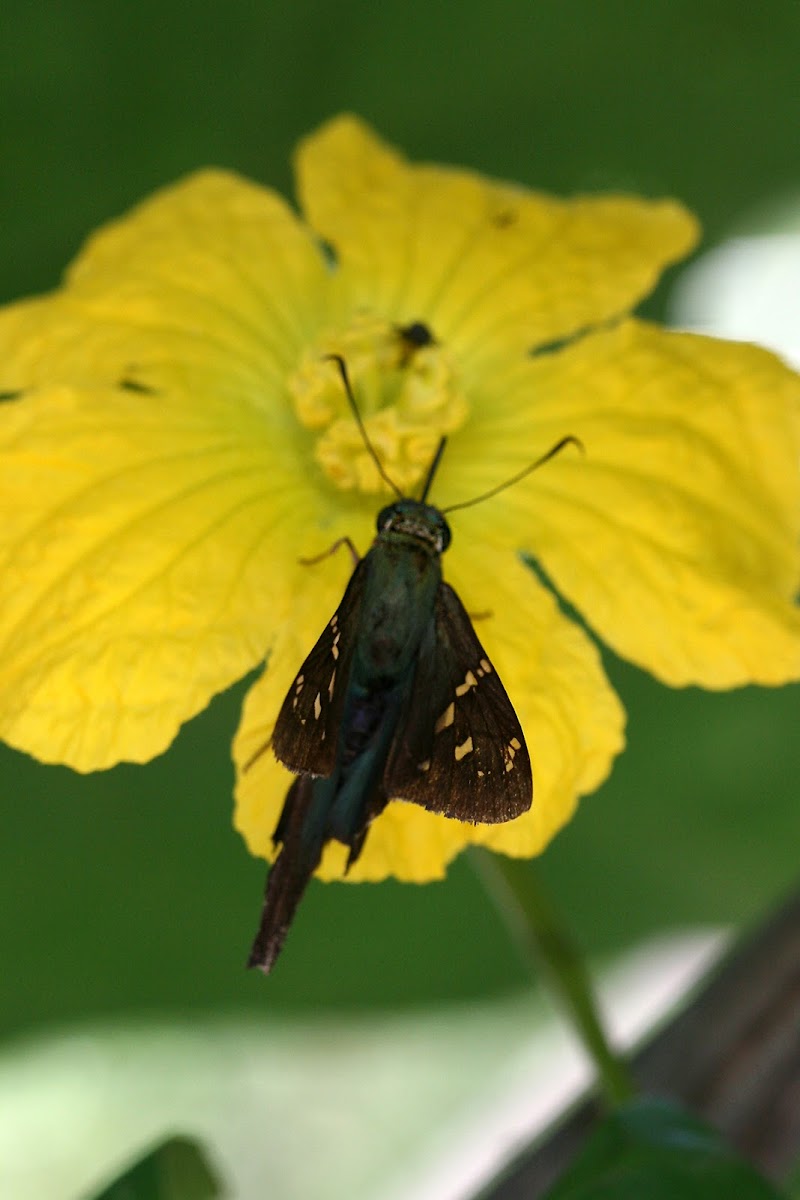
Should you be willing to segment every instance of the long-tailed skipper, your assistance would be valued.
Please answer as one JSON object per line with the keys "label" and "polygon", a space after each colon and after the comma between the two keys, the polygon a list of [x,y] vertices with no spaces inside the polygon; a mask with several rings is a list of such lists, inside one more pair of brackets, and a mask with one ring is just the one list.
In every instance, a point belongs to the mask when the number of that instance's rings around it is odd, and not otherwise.
{"label": "long-tailed skipper", "polygon": [[359,858],[370,824],[393,798],[403,799],[456,820],[474,823],[505,823],[528,810],[532,802],[532,769],[521,726],[506,692],[455,591],[443,581],[440,559],[452,539],[445,513],[476,503],[517,481],[577,439],[568,435],[510,481],[475,499],[440,510],[426,502],[446,442],[441,439],[418,499],[404,497],[385,471],[364,428],[343,361],[335,357],[351,408],[377,469],[398,497],[378,513],[376,536],[366,556],[358,560],[340,604],[288,690],[270,742],[277,759],[297,775],[289,788],[272,841],[281,848],[268,876],[262,917],[247,965],[269,972],[277,959],[300,900],[329,840],[335,839],[349,847],[348,868]]}

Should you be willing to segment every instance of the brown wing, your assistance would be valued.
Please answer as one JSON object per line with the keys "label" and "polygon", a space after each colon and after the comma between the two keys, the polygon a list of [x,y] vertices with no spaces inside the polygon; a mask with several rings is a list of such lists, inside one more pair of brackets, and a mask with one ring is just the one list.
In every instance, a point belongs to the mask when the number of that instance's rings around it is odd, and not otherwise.
{"label": "brown wing", "polygon": [[329,776],[334,768],[339,730],[352,658],[357,639],[366,570],[364,558],[355,568],[339,606],[306,659],[288,691],[277,720],[272,740],[274,754],[286,767],[298,774]]}
{"label": "brown wing", "polygon": [[508,821],[528,810],[532,801],[532,777],[529,757],[520,723],[499,677],[479,641],[467,613],[453,589],[443,582],[437,594],[434,617],[422,640],[411,691],[391,749],[383,779],[387,796],[401,798],[463,822],[496,823]]}

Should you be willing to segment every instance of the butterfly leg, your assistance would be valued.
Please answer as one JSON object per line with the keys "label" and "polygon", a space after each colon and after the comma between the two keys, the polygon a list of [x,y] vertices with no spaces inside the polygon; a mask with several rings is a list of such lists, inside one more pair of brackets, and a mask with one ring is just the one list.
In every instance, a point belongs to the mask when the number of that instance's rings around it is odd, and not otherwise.
{"label": "butterfly leg", "polygon": [[302,557],[298,559],[299,563],[306,566],[314,565],[333,555],[342,545],[346,545],[350,552],[353,562],[353,566],[356,567],[361,560],[355,545],[349,537],[345,536],[338,539],[325,551],[316,556],[310,557]]}
{"label": "butterfly leg", "polygon": [[243,765],[242,770],[243,774],[250,770],[252,766],[256,763],[271,746],[272,742],[271,736],[257,749]]}

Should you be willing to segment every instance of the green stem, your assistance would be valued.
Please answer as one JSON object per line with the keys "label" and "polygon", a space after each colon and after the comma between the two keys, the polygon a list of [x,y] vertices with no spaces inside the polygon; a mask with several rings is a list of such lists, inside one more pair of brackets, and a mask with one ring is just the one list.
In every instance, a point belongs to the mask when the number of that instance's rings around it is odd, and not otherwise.
{"label": "green stem", "polygon": [[570,1016],[577,1032],[594,1063],[607,1100],[613,1107],[632,1097],[636,1088],[625,1064],[616,1056],[609,1043],[599,1017],[588,973],[583,960],[557,912],[540,886],[532,864],[475,848],[469,852],[472,864],[487,893],[497,908],[528,969],[535,975],[542,965],[546,969],[552,989]]}

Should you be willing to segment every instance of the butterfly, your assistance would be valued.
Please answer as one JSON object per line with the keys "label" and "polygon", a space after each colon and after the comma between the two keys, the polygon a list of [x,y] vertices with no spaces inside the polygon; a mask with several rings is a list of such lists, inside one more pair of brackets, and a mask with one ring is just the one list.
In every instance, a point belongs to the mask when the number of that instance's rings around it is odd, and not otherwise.
{"label": "butterfly", "polygon": [[[531,808],[533,791],[531,763],[519,719],[458,595],[442,578],[441,558],[452,540],[445,513],[486,497],[441,509],[426,502],[446,442],[441,439],[417,500],[403,496],[385,472],[362,424],[343,360],[336,358],[358,425],[379,471],[399,497],[378,513],[374,542],[361,559],[347,538],[356,565],[340,603],[291,684],[278,715],[270,745],[277,758],[297,776],[290,787],[272,840],[280,852],[269,872],[261,921],[247,964],[268,973],[277,959],[305,888],[331,838],[349,847],[347,870],[360,856],[371,823],[395,797],[464,823],[508,822]],[[510,482],[514,482],[577,439],[569,435]]]}

